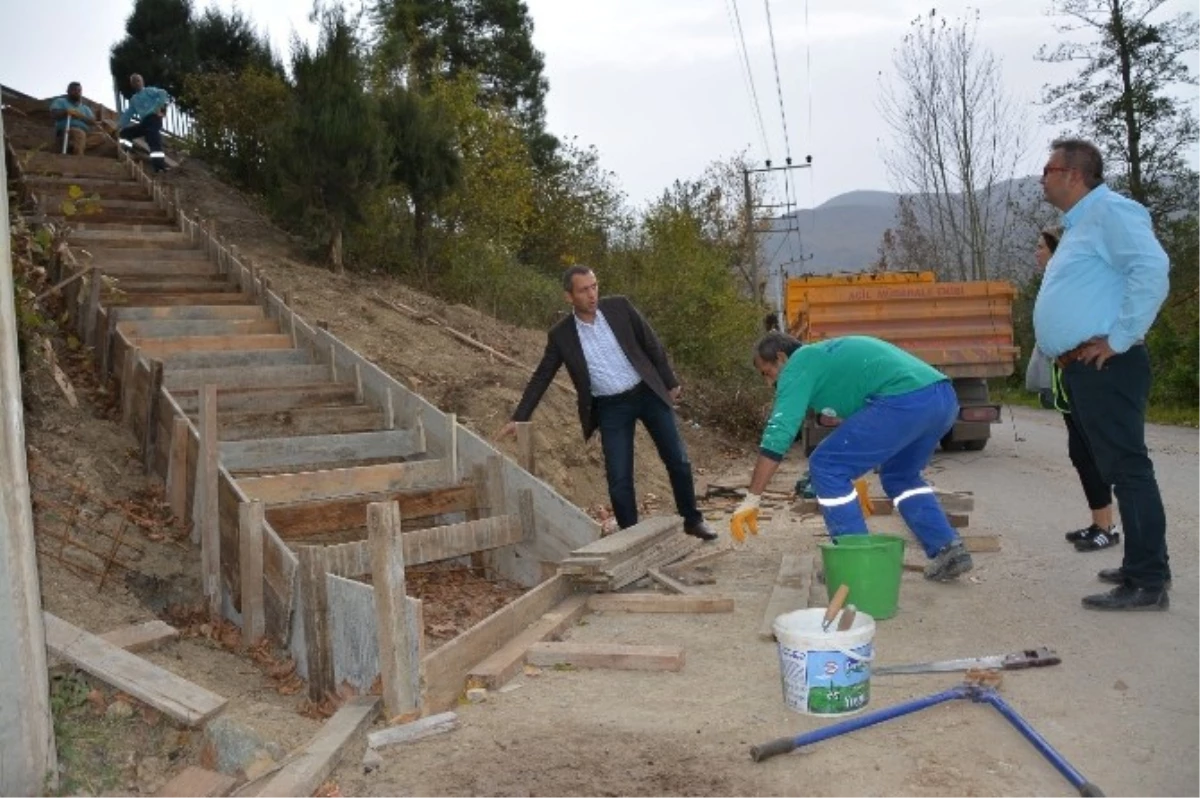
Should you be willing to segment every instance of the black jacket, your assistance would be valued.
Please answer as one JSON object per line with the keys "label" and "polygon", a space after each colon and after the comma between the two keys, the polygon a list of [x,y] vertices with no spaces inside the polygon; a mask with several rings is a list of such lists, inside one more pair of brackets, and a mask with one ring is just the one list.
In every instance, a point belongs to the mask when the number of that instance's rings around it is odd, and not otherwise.
{"label": "black jacket", "polygon": [[[571,313],[554,325],[549,331],[547,344],[541,361],[535,370],[512,417],[516,421],[528,421],[560,367],[564,363],[577,392],[578,410],[585,441],[597,429],[588,368],[576,326],[575,315]],[[622,349],[645,384],[671,407],[672,401],[668,392],[679,385],[671,366],[665,350],[651,326],[625,296],[613,296],[600,299],[598,304]]]}

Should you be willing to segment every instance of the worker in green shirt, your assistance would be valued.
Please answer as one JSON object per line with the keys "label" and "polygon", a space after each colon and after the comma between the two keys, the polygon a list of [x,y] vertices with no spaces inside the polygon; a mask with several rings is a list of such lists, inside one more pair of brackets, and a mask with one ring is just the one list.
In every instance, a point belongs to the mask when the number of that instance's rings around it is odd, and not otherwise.
{"label": "worker in green shirt", "polygon": [[803,345],[796,339],[779,332],[769,332],[755,347],[754,365],[768,383],[775,385],[775,401],[763,435],[748,493],[731,518],[731,533],[738,542],[744,541],[747,531],[756,534],[760,497],[798,433],[809,410],[842,419],[836,430],[818,445],[810,457],[810,478],[831,539],[869,532],[852,482],[877,467],[882,487],[930,559],[924,575],[933,581],[951,581],[973,568],[972,559],[946,517],[932,489],[920,476],[939,441],[952,428],[960,408],[948,377],[904,350],[884,341],[866,336],[846,336]]}

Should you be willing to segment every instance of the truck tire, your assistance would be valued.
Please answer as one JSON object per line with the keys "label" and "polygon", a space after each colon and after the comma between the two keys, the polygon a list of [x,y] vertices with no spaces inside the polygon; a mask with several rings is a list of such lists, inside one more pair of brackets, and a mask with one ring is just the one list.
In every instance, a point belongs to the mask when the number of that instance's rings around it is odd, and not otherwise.
{"label": "truck tire", "polygon": [[943,451],[952,452],[963,451],[966,447],[967,442],[954,440],[952,431],[943,436],[940,441],[940,446]]}
{"label": "truck tire", "polygon": [[984,450],[988,442],[988,439],[975,439],[961,442],[965,451],[974,451],[976,452]]}

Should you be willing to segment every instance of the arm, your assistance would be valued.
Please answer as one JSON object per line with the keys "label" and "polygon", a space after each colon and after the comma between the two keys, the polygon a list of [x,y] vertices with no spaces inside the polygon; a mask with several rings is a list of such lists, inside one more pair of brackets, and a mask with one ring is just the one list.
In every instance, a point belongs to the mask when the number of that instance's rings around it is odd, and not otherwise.
{"label": "arm", "polygon": [[673,391],[679,387],[679,382],[671,366],[665,348],[651,326],[632,303],[626,301],[635,336],[662,379],[668,391]]}
{"label": "arm", "polygon": [[52,118],[56,121],[61,120],[69,116],[69,110],[64,98],[58,97],[50,102],[49,107]]}
{"label": "arm", "polygon": [[549,337],[541,360],[535,369],[526,387],[522,397],[512,416],[512,421],[528,421],[548,388],[562,363],[562,359],[558,348]]}
{"label": "arm", "polygon": [[1125,288],[1120,314],[1108,337],[1108,344],[1115,353],[1123,353],[1146,335],[1167,295],[1169,287],[1169,259],[1153,232],[1148,212],[1141,206],[1123,203],[1115,207],[1108,224],[1104,225],[1104,241],[1113,265],[1124,276]]}

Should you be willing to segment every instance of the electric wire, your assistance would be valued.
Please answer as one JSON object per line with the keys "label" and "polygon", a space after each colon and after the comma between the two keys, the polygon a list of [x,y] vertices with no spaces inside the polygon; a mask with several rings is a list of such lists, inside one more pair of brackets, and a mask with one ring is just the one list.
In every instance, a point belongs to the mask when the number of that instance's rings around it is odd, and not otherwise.
{"label": "electric wire", "polygon": [[737,4],[737,0],[726,0],[727,14],[730,20],[730,24],[738,38],[740,62],[744,81],[747,86],[754,111],[757,128],[762,141],[765,159],[770,160],[770,149],[766,130],[749,60],[743,29]]}

